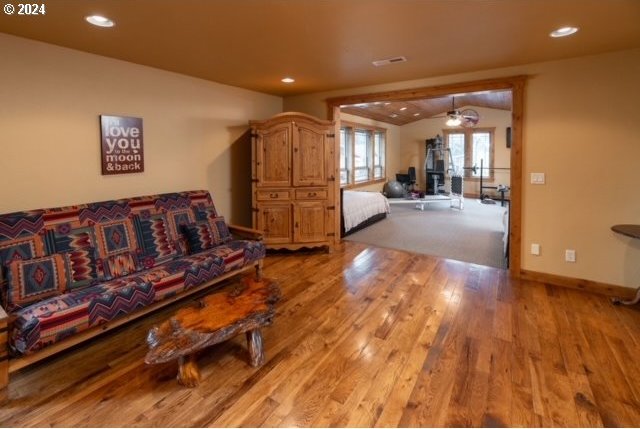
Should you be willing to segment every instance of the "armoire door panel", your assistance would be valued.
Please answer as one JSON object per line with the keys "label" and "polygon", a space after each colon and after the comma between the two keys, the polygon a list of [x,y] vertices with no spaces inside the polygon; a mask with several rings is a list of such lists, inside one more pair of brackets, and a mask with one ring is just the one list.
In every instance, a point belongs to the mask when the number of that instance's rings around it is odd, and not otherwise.
{"label": "armoire door panel", "polygon": [[262,230],[264,234],[264,241],[266,244],[273,243],[288,243],[292,241],[291,203],[267,204],[258,205],[258,229]]}
{"label": "armoire door panel", "polygon": [[291,135],[291,126],[288,124],[280,124],[263,131],[260,131],[258,135],[256,152],[257,158],[257,186],[262,187],[291,186],[291,150],[292,146]]}
{"label": "armoire door panel", "polygon": [[293,154],[293,186],[319,186],[326,185],[327,181],[326,138],[327,129],[304,124],[295,124],[294,129]]}
{"label": "armoire door panel", "polygon": [[326,240],[325,217],[325,205],[321,202],[298,202],[294,204],[295,215],[294,216],[294,239],[298,242],[317,242]]}

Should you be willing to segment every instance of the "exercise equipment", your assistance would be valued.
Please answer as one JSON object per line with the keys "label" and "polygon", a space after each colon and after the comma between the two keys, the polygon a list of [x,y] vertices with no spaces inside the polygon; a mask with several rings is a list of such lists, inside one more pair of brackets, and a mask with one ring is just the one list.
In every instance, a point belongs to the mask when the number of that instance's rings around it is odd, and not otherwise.
{"label": "exercise equipment", "polygon": [[397,181],[389,181],[384,185],[383,190],[383,194],[388,198],[403,198],[406,193],[405,189],[401,183]]}
{"label": "exercise equipment", "polygon": [[425,143],[426,147],[426,155],[424,165],[427,187],[426,194],[439,195],[441,191],[440,187],[444,187],[446,180],[445,178],[448,171],[455,173],[456,171],[449,147],[444,147],[442,137],[438,134],[434,139],[426,139]]}
{"label": "exercise equipment", "polygon": [[[484,167],[483,162],[483,158],[480,161],[480,200],[490,204],[494,202],[489,196],[489,195],[484,193],[484,189],[494,189],[498,191],[501,195],[501,206],[504,206],[505,201],[510,201],[507,199],[505,199],[505,193],[511,189],[509,187],[502,185],[492,186],[488,186],[484,185],[483,180],[483,174],[484,170],[510,170],[510,168],[500,167]],[[493,201],[489,203],[487,200]]]}

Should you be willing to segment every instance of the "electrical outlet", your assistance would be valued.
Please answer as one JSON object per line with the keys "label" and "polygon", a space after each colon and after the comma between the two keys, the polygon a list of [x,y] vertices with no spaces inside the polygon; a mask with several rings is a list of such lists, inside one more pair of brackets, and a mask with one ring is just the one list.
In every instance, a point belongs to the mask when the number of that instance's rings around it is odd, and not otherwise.
{"label": "electrical outlet", "polygon": [[545,173],[531,173],[531,183],[534,184],[540,185],[545,184]]}
{"label": "electrical outlet", "polygon": [[576,254],[575,250],[571,249],[566,249],[565,252],[565,261],[568,262],[576,262]]}
{"label": "electrical outlet", "polygon": [[540,245],[536,243],[532,243],[531,246],[531,254],[534,255],[539,256],[540,254]]}

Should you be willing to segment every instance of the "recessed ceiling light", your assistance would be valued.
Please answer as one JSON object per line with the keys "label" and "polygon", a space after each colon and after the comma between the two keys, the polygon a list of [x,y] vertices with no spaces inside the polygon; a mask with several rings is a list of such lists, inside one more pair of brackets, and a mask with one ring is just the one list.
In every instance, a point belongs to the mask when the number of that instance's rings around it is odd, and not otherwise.
{"label": "recessed ceiling light", "polygon": [[562,27],[551,32],[549,35],[553,38],[565,37],[573,34],[577,32],[579,28],[575,27]]}
{"label": "recessed ceiling light", "polygon": [[296,80],[290,77],[286,77],[280,80],[284,83],[294,83],[295,81]]}
{"label": "recessed ceiling light", "polygon": [[403,107],[398,110],[402,111],[407,110],[407,107]]}
{"label": "recessed ceiling light", "polygon": [[101,27],[113,27],[116,23],[112,20],[103,16],[97,15],[86,16],[85,19],[86,21],[93,25]]}
{"label": "recessed ceiling light", "polygon": [[386,102],[384,103],[385,107],[386,105],[390,105],[392,103],[390,102]]}
{"label": "recessed ceiling light", "polygon": [[391,118],[395,118],[399,116],[396,114],[391,114],[390,116]]}
{"label": "recessed ceiling light", "polygon": [[415,117],[420,116],[420,113],[414,113],[413,116]]}

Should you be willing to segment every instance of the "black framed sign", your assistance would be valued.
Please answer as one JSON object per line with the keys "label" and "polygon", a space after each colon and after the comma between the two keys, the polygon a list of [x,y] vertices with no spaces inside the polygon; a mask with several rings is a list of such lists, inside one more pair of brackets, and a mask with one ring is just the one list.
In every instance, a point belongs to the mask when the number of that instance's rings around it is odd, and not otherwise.
{"label": "black framed sign", "polygon": [[104,115],[100,115],[101,131],[101,147],[102,175],[108,175],[134,173],[144,172],[143,130],[142,125],[142,118]]}

